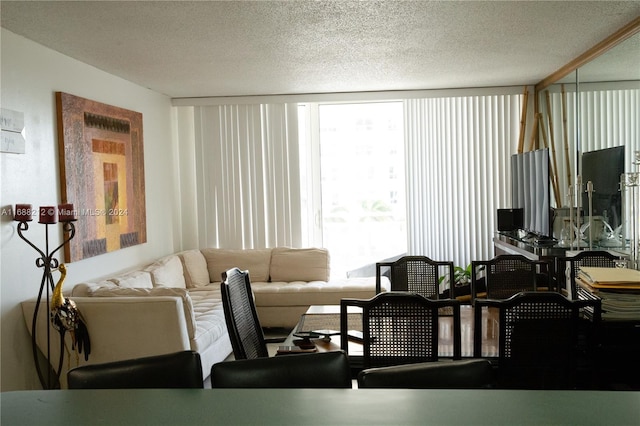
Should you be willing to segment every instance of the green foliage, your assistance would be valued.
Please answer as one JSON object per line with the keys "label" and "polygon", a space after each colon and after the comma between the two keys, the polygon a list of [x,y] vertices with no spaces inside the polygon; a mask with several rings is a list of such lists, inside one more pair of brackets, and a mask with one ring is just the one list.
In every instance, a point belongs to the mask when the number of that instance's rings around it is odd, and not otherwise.
{"label": "green foliage", "polygon": [[464,268],[457,266],[454,267],[454,280],[456,284],[465,283],[463,282],[468,282],[471,280],[472,268],[472,264],[469,264]]}
{"label": "green foliage", "polygon": [[[454,280],[456,285],[464,284],[471,281],[472,264],[468,264],[465,268],[458,266],[454,266]],[[442,283],[446,277],[444,275],[439,277],[439,283]]]}
{"label": "green foliage", "polygon": [[378,200],[370,201],[365,200],[361,203],[361,207],[364,215],[360,218],[360,222],[364,222],[375,221],[373,222],[387,221],[392,219],[392,215],[388,213],[392,210],[390,206],[383,201]]}

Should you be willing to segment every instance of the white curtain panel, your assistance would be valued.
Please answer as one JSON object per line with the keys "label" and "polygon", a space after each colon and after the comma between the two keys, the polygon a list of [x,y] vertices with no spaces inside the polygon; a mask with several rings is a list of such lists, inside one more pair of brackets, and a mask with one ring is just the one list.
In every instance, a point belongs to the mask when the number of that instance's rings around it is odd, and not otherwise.
{"label": "white curtain panel", "polygon": [[195,166],[199,238],[199,247],[252,248],[264,248],[280,246],[299,246],[301,236],[297,104],[245,104],[239,105],[222,105],[195,107],[194,115],[195,139]]}

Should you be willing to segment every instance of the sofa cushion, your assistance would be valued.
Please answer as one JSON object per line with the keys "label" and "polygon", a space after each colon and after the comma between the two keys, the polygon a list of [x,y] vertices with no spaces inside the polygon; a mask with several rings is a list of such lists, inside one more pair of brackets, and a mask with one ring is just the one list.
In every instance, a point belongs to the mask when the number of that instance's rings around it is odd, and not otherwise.
{"label": "sofa cushion", "polygon": [[[305,282],[301,281],[283,282],[252,282],[252,289],[257,307],[266,306],[276,306],[280,307],[295,306],[326,305],[339,305],[342,298],[349,298],[368,299],[375,296],[375,280],[370,277],[360,277],[358,278],[346,278],[332,280],[328,282],[318,281]],[[386,291],[389,287],[389,281],[383,276],[382,287]]]}
{"label": "sofa cushion", "polygon": [[97,297],[136,297],[159,296],[168,296],[181,298],[190,339],[194,338],[196,330],[196,325],[194,315],[194,310],[191,298],[186,289],[162,287],[150,288],[123,288],[117,287],[113,288],[105,287],[100,287],[92,292],[90,296]]}
{"label": "sofa cushion", "polygon": [[206,259],[200,250],[194,249],[195,250],[190,250],[179,253],[179,256],[182,262],[183,269],[186,286],[188,288],[193,288],[207,286],[210,282],[209,271],[208,271]]}
{"label": "sofa cushion", "polygon": [[111,278],[108,280],[113,282],[120,287],[125,288],[153,288],[152,278],[150,273],[145,271],[134,271],[129,273]]}
{"label": "sofa cushion", "polygon": [[179,257],[175,255],[171,255],[157,261],[145,268],[145,271],[150,272],[154,288],[155,287],[169,287],[186,289],[186,284],[181,261]]}
{"label": "sofa cushion", "polygon": [[272,249],[270,269],[270,281],[279,282],[304,281],[328,281],[330,273],[330,262],[328,250],[321,248],[287,248],[281,247]]}
{"label": "sofa cushion", "polygon": [[268,281],[269,275],[269,266],[271,259],[271,249],[248,249],[240,250],[228,249],[206,248],[202,252],[207,262],[210,280],[212,282],[220,282],[222,273],[237,266],[242,270],[248,270],[252,281]]}
{"label": "sofa cushion", "polygon": [[228,338],[228,336],[221,297],[220,286],[199,287],[189,291],[193,303],[196,326],[195,336],[192,340],[192,349],[199,352],[203,352],[221,338]]}

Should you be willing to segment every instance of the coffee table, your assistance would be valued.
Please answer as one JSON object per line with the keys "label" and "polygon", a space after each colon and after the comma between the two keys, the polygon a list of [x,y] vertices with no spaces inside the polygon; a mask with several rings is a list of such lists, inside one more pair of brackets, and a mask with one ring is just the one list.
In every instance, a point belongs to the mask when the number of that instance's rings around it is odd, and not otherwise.
{"label": "coffee table", "polygon": [[[300,321],[288,336],[283,345],[294,345],[302,343],[312,342],[317,348],[319,352],[336,351],[341,350],[340,340],[339,336],[340,332],[340,305],[312,305],[301,317]],[[353,367],[362,366],[363,345],[358,341],[350,339],[348,348],[350,361]],[[358,331],[362,330],[361,308],[353,307],[348,310],[349,318],[349,326],[353,325],[353,330]]]}

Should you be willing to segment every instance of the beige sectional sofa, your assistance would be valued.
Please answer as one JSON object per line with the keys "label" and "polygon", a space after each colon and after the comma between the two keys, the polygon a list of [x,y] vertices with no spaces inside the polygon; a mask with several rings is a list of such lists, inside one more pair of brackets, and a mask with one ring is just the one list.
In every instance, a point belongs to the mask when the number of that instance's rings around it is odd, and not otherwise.
{"label": "beige sectional sofa", "polygon": [[[190,349],[200,352],[205,378],[208,374],[212,365],[227,358],[232,351],[226,327],[219,286],[222,273],[234,267],[249,271],[259,318],[264,327],[293,327],[311,304],[338,304],[342,297],[369,298],[375,294],[375,277],[330,279],[330,261],[328,250],[315,248],[301,249],[286,248],[235,250],[209,248],[198,250],[190,250],[167,256],[145,267],[92,283],[82,283],[75,286],[69,296],[75,301],[85,320],[91,337],[92,351],[88,362],[72,354],[64,364],[61,380],[64,387],[67,370],[77,365],[105,362]],[[22,303],[26,324],[30,331],[35,299]],[[46,327],[43,319],[38,326],[37,341],[41,349],[46,348]],[[51,359],[57,360],[59,352],[56,344],[51,344]],[[47,318],[47,312],[41,303],[40,319]],[[388,289],[389,285],[385,280],[383,287]],[[68,268],[71,274],[73,269],[72,264]]]}

